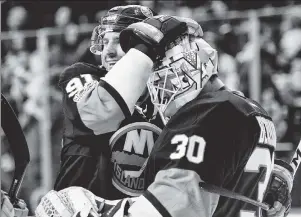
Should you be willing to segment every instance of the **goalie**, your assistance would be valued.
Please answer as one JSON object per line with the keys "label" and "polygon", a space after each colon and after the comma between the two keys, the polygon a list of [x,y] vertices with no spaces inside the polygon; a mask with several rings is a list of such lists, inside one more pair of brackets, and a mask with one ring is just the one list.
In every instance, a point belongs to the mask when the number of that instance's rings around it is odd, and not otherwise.
{"label": "goalie", "polygon": [[[274,152],[276,145],[276,137],[274,125],[271,119],[258,103],[228,89],[217,76],[217,52],[201,38],[202,30],[197,23],[189,19],[166,16],[156,16],[131,25],[120,33],[120,44],[126,55],[114,65],[111,71],[104,77],[104,81],[111,85],[131,110],[147,84],[153,103],[159,111],[162,119],[166,125],[156,142],[145,168],[146,172],[147,188],[144,194],[132,199],[126,198],[119,201],[106,201],[88,193],[83,193],[84,189],[70,188],[58,192],[52,191],[45,196],[36,211],[36,215],[41,217],[48,216],[48,210],[52,209],[53,216],[110,216],[115,217],[130,216],[135,217],[148,216],[157,217],[166,216],[177,217],[188,216],[215,217],[264,216],[287,216],[290,205],[290,192],[292,188],[292,179],[291,168],[283,162],[279,161],[274,162]],[[267,212],[240,201],[223,197],[200,188],[199,183],[207,183],[230,190],[256,200],[269,202],[271,209]],[[132,61],[139,62],[140,68],[135,67]],[[121,81],[126,84],[134,85],[120,85]]]}

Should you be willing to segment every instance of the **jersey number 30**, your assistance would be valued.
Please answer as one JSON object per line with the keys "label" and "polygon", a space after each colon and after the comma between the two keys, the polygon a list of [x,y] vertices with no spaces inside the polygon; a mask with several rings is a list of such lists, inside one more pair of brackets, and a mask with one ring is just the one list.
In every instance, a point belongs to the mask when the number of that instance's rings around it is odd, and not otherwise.
{"label": "jersey number 30", "polygon": [[[196,135],[189,137],[184,134],[178,134],[173,137],[171,141],[171,144],[177,145],[177,147],[176,151],[171,154],[170,157],[171,160],[179,159],[185,156],[187,157],[187,160],[193,163],[198,164],[202,162],[204,157],[204,151],[206,143],[204,139],[203,138]],[[194,149],[198,148],[197,149],[197,150]]]}

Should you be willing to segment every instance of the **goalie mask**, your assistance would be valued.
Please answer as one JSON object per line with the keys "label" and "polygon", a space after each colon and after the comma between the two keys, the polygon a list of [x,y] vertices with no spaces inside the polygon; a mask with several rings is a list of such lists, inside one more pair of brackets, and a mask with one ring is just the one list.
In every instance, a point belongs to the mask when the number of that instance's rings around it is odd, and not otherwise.
{"label": "goalie mask", "polygon": [[141,21],[149,17],[156,15],[156,13],[149,8],[144,6],[136,5],[129,5],[127,6],[117,6],[110,9],[106,15],[102,17],[100,21],[100,25],[95,27],[92,33],[90,50],[93,54],[97,55],[101,55],[103,45],[102,40],[105,33],[110,32],[120,32],[124,29],[131,24]]}
{"label": "goalie mask", "polygon": [[157,109],[165,125],[169,119],[178,109],[197,96],[206,84],[212,75],[217,74],[217,51],[214,49],[206,42],[203,39],[186,34],[181,36],[175,41],[169,44],[166,48],[165,56],[163,59],[155,68],[147,83],[152,102]]}

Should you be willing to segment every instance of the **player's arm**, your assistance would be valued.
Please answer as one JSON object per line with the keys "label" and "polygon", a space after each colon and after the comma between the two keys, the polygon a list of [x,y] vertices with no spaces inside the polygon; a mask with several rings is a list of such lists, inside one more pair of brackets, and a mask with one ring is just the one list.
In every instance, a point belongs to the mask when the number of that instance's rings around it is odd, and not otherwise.
{"label": "player's arm", "polygon": [[[122,59],[118,61],[112,69],[103,77],[99,81],[99,76],[101,73],[98,68],[87,64],[77,63],[65,69],[60,79],[59,85],[63,91],[64,97],[64,114],[72,121],[77,122],[82,122],[84,126],[93,131],[95,135],[98,135],[114,131],[117,129],[125,117],[129,116],[133,113],[135,103],[139,98],[146,86],[146,82],[151,71],[153,63],[151,59],[140,51],[132,48]],[[131,64],[134,60],[136,64]]]}
{"label": "player's arm", "polygon": [[154,182],[143,195],[139,197],[129,209],[129,213],[134,217],[143,216],[165,217],[196,216],[201,216],[208,217],[213,215],[219,200],[219,195],[210,193],[199,188],[199,182],[203,182],[198,174],[191,170],[187,170],[175,168],[171,169],[163,170],[157,174]]}
{"label": "player's arm", "polygon": [[80,124],[80,121],[88,130],[92,130],[96,136],[97,135],[108,132],[113,128],[110,124],[114,125],[113,120],[108,124],[108,120],[112,115],[111,111],[115,111],[119,108],[117,102],[111,99],[111,95],[106,92],[102,93],[99,98],[98,89],[104,89],[99,87],[99,77],[105,75],[105,71],[98,68],[92,65],[83,63],[77,63],[65,69],[60,78],[59,85],[63,92],[63,107],[65,116],[75,124]]}
{"label": "player's arm", "polygon": [[117,62],[107,74],[103,73],[102,79],[98,79],[100,74],[99,69],[90,65],[81,63],[77,63],[66,69],[62,74],[59,84],[63,91],[64,95],[64,113],[70,120],[77,123],[81,122],[96,135],[102,134],[114,131],[118,128],[121,122],[126,117],[131,116],[134,110],[134,106],[137,101],[146,87],[146,82],[152,69],[153,61],[144,53],[138,49],[133,48],[127,52],[125,56]]}
{"label": "player's arm", "polygon": [[93,88],[83,95],[77,103],[77,107],[82,119],[86,126],[93,130],[97,134],[104,133],[117,130],[122,120],[133,113],[135,105],[139,98],[142,94],[146,87],[146,83],[152,71],[154,62],[162,57],[167,39],[172,40],[187,30],[187,24],[169,16],[165,16],[162,20],[156,17],[146,19],[145,21],[132,24],[120,33],[120,44],[126,55],[122,57],[104,77],[100,79],[99,83]]}
{"label": "player's arm", "polygon": [[180,217],[185,216],[189,217],[202,216],[207,217],[212,216],[218,203],[219,195],[207,192],[199,188],[200,177],[195,171],[174,168],[172,169],[163,170],[158,173],[154,182],[143,195],[133,199],[131,198],[127,198],[119,201],[116,205],[111,207],[102,214],[102,217],[121,217],[125,216],[134,217]]}
{"label": "player's arm", "polygon": [[[126,116],[130,116],[133,111],[132,106],[130,109],[126,102],[134,104],[134,101],[138,101],[140,91],[139,90],[142,82],[145,86],[147,77],[142,81],[138,80],[140,72],[150,71],[152,67],[152,62],[147,56],[136,50],[132,50],[111,69],[103,79],[99,80],[99,76],[104,73],[98,68],[88,64],[81,63],[77,63],[65,69],[61,76],[59,85],[63,91],[64,97],[64,112],[67,118],[77,123],[82,122],[84,126],[93,131],[95,135],[102,134],[116,130],[119,126],[121,122]],[[134,59],[139,59],[138,64],[133,65],[129,63]],[[148,73],[142,73],[145,78]]]}
{"label": "player's arm", "polygon": [[101,134],[117,130],[120,124],[124,119],[125,117],[129,116],[133,113],[135,104],[138,100],[146,86],[146,82],[151,71],[153,64],[152,60],[147,56],[141,52],[135,49],[131,49],[124,57],[120,59],[106,75],[92,88],[85,93],[77,102],[77,108],[84,124],[89,128],[93,130],[96,135]]}

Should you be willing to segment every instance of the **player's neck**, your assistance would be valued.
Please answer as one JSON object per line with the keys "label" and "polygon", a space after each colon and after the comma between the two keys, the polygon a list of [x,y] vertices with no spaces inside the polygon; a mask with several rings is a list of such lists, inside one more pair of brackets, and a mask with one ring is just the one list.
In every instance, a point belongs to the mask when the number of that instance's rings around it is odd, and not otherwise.
{"label": "player's neck", "polygon": [[217,77],[212,78],[214,79],[208,81],[204,87],[202,91],[202,93],[214,92],[217,91],[224,86],[226,85]]}

